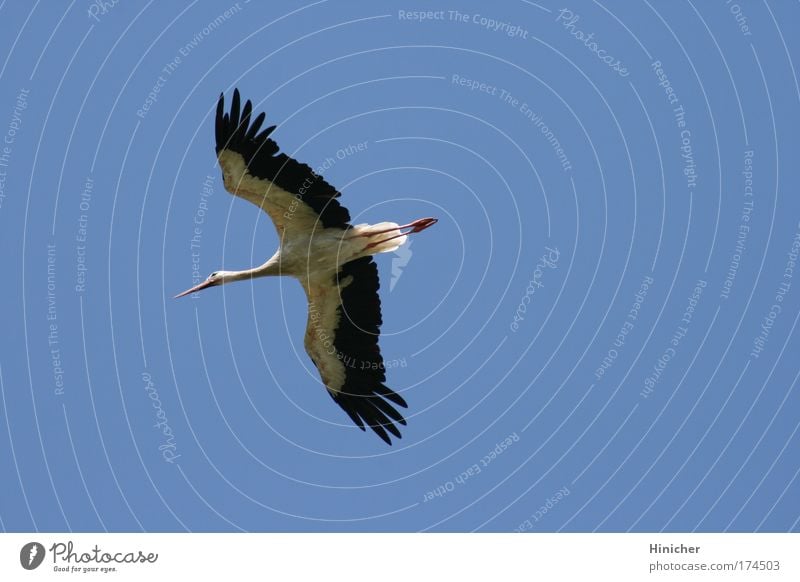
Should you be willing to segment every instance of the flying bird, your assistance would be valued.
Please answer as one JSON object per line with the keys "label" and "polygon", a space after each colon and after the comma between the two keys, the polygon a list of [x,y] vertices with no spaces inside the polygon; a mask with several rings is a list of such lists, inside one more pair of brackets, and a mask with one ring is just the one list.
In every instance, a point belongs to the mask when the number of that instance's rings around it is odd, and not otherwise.
{"label": "flying bird", "polygon": [[226,190],[264,210],[273,222],[280,240],[279,248],[263,265],[240,271],[216,271],[201,283],[177,295],[181,297],[207,288],[258,277],[286,275],[299,279],[308,299],[308,317],[304,340],[305,349],[317,368],[328,393],[362,431],[369,427],[388,444],[392,444],[390,436],[402,437],[397,425],[405,425],[406,421],[396,407],[407,408],[406,400],[385,385],[385,370],[378,343],[379,328],[382,323],[378,271],[371,255],[393,251],[406,241],[407,235],[424,230],[437,222],[436,218],[424,218],[402,225],[392,222],[350,225],[350,212],[336,200],[342,195],[310,167],[286,155],[270,137],[276,126],[271,126],[259,132],[265,119],[265,112],[251,120],[252,105],[249,100],[240,108],[240,93],[235,89],[229,113],[225,111],[224,94],[219,96],[215,123],[216,151]]}

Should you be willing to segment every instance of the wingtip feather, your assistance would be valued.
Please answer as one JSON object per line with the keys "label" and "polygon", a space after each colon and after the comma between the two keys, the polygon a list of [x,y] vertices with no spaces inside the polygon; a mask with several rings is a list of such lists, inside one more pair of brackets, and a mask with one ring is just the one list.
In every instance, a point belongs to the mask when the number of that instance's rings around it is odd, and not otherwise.
{"label": "wingtip feather", "polygon": [[370,425],[370,428],[387,444],[391,446],[392,444],[391,440],[388,435],[384,429],[381,425]]}

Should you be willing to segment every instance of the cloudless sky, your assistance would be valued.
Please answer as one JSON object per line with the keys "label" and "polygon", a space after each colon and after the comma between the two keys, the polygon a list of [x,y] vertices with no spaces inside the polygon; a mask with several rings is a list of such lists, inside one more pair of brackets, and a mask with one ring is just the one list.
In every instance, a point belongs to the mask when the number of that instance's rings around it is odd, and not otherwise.
{"label": "cloudless sky", "polygon": [[[800,216],[798,41],[788,25],[800,17],[797,3],[664,2],[462,3],[240,2],[7,4],[0,5],[0,239],[3,267],[0,373],[0,527],[8,531],[778,531],[797,530],[800,517],[798,352]],[[382,346],[389,384],[409,402],[403,438],[392,447],[357,429],[329,397],[302,346],[306,298],[294,279],[256,279],[174,301],[171,297],[217,269],[243,269],[261,263],[274,252],[278,238],[266,215],[224,191],[214,154],[213,115],[219,93],[231,96],[234,86],[278,127],[273,136],[284,152],[319,169],[341,192],[355,223],[437,216],[440,222],[399,251],[377,257],[382,281]]]}

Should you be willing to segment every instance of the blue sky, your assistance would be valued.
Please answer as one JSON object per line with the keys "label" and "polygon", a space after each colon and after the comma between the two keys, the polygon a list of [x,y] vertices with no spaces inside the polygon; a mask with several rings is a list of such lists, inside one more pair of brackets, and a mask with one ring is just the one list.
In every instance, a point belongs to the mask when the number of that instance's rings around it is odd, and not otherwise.
{"label": "blue sky", "polygon": [[[800,511],[798,436],[798,347],[800,218],[798,152],[798,45],[786,25],[798,17],[797,5],[588,2],[422,3],[381,5],[335,2],[259,4],[242,0],[231,4],[196,1],[183,6],[75,3],[57,10],[17,3],[2,6],[0,117],[0,216],[5,277],[0,375],[0,527],[8,531],[776,531],[797,530]],[[170,298],[214,270],[250,268],[273,254],[278,239],[265,214],[224,191],[213,153],[213,112],[218,95],[236,88],[278,127],[273,136],[285,152],[313,166],[341,191],[355,223],[440,218],[402,252],[379,256],[383,309],[382,346],[389,384],[410,403],[403,438],[393,448],[358,430],[328,396],[302,346],[306,301],[297,281],[270,279],[232,285],[178,301]]]}

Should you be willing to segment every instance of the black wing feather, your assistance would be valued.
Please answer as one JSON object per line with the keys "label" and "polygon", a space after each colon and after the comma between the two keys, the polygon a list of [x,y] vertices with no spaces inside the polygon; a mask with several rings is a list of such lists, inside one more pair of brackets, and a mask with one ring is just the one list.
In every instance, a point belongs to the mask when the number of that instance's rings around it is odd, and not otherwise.
{"label": "black wing feather", "polygon": [[261,112],[256,118],[251,125],[246,135],[246,139],[251,140],[255,138],[258,131],[263,123],[265,119],[265,112]]}
{"label": "black wing feather", "polygon": [[407,407],[405,400],[383,383],[386,379],[384,364],[378,344],[379,329],[382,323],[380,299],[378,294],[379,284],[377,265],[369,256],[343,264],[337,276],[337,284],[352,276],[352,282],[340,288],[339,324],[335,331],[334,346],[345,366],[346,375],[344,384],[338,392],[330,394],[362,430],[365,424],[387,443],[392,444],[387,431],[399,439],[401,435],[394,423],[405,425],[406,421],[390,402],[402,407]]}
{"label": "black wing feather", "polygon": [[308,166],[295,160],[283,153],[279,153],[279,147],[269,136],[276,126],[271,126],[257,134],[258,130],[265,119],[265,114],[261,112],[250,127],[250,116],[252,112],[252,104],[248,99],[240,113],[240,97],[238,89],[234,89],[230,114],[224,113],[224,95],[220,95],[216,111],[215,134],[217,155],[226,148],[243,156],[249,172],[252,176],[270,181],[287,192],[294,194],[320,216],[322,227],[349,229],[350,214],[336,199],[342,195]]}

